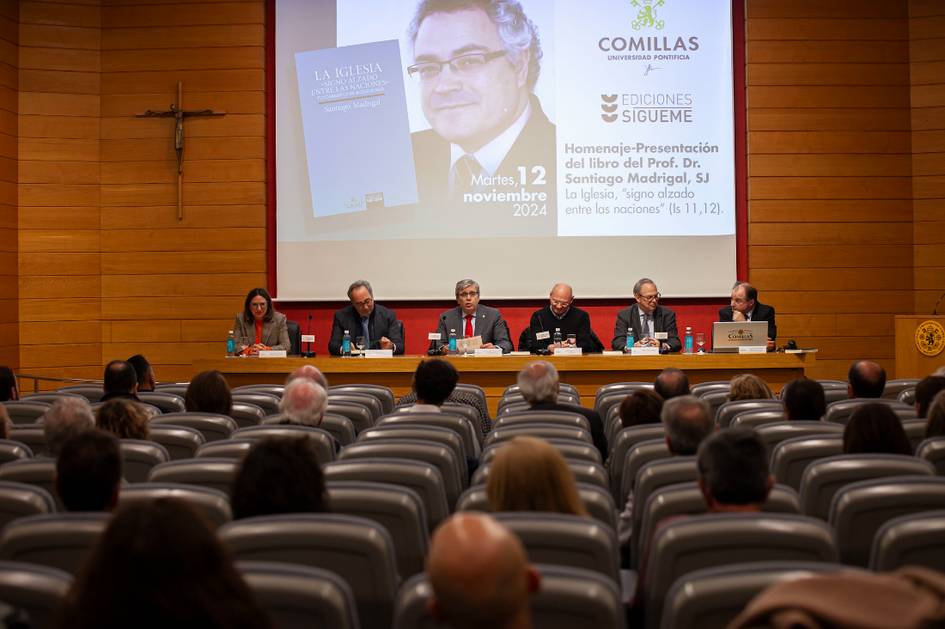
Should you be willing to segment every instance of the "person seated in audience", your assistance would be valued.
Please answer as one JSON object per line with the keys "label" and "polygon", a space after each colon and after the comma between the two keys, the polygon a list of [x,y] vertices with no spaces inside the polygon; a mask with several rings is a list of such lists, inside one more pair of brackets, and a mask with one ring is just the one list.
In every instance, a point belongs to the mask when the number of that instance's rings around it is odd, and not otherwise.
{"label": "person seated in audience", "polygon": [[93,512],[112,511],[117,504],[122,478],[122,460],[118,440],[112,435],[101,430],[92,429],[76,434],[63,443],[56,464],[55,490],[67,511],[86,511]]}
{"label": "person seated in audience", "polygon": [[0,401],[14,401],[19,400],[18,384],[14,372],[8,367],[4,366],[0,366]]}
{"label": "person seated in audience", "polygon": [[580,414],[587,419],[594,445],[599,450],[602,460],[607,460],[608,449],[602,421],[598,412],[578,405],[559,403],[557,399],[559,391],[559,381],[557,369],[548,361],[541,360],[529,363],[518,372],[517,383],[524,398],[530,405],[530,411],[564,411]]}
{"label": "person seated in audience", "polygon": [[104,394],[100,401],[104,402],[114,399],[130,399],[136,401],[140,401],[137,396],[138,379],[134,367],[128,362],[121,360],[114,360],[109,362],[104,371],[103,382]]}
{"label": "person seated in audience", "polygon": [[658,424],[661,420],[660,416],[663,404],[663,398],[651,389],[644,388],[636,390],[625,397],[619,408],[619,416],[623,427],[625,428],[637,425],[650,424]]}
{"label": "person seated in audience", "polygon": [[[484,436],[492,430],[492,424],[487,407],[481,397],[467,390],[455,388],[446,399],[444,403],[455,404],[461,404],[475,408],[479,416],[480,428]],[[417,401],[417,395],[415,391],[411,391],[398,399],[398,408],[415,404]]]}
{"label": "person seated in audience", "polygon": [[148,425],[149,417],[146,411],[138,404],[129,400],[119,399],[114,399],[105,403],[97,409],[97,419],[96,424],[97,428],[108,432],[120,439],[149,439]]}
{"label": "person seated in audience", "polygon": [[663,370],[656,378],[654,382],[654,391],[661,396],[665,401],[675,397],[686,395],[690,394],[690,389],[688,377],[685,372],[677,368],[670,367]]}
{"label": "person seated in audience", "polygon": [[493,459],[486,483],[486,491],[490,510],[494,512],[507,511],[538,511],[587,516],[587,512],[580,498],[573,473],[559,450],[544,440],[535,437],[519,436],[512,439],[500,448]]}
{"label": "person seated in audience", "polygon": [[233,331],[237,352],[243,355],[256,355],[261,350],[289,350],[291,346],[288,334],[287,319],[285,315],[274,310],[271,297],[265,288],[253,288],[247,295],[244,301],[244,310],[237,314],[233,326]]}
{"label": "person seated in audience", "polygon": [[934,398],[930,405],[927,415],[927,420],[925,438],[945,436],[945,391],[940,391]]}
{"label": "person seated in audience", "polygon": [[138,392],[145,392],[154,391],[156,386],[156,380],[154,372],[148,360],[142,354],[136,354],[128,358],[127,362],[134,368],[137,376],[138,386]]}
{"label": "person seated in audience", "polygon": [[452,364],[445,360],[433,358],[421,361],[415,371],[412,383],[412,389],[417,401],[404,412],[439,413],[441,407],[453,392],[459,379],[458,372]]}
{"label": "person seated in audience", "polygon": [[773,397],[770,389],[763,379],[753,374],[746,373],[737,375],[731,379],[728,399],[731,401],[746,400],[771,399]]}
{"label": "person seated in audience", "polygon": [[531,627],[530,597],[540,590],[541,578],[537,569],[528,563],[526,552],[517,536],[506,527],[487,514],[472,512],[455,514],[439,526],[433,535],[426,561],[426,570],[433,592],[428,604],[431,615],[438,621],[456,629],[527,629]]}
{"label": "person seated in audience", "polygon": [[312,380],[305,378],[299,378],[290,382],[285,388],[279,404],[280,414],[279,424],[290,424],[317,427],[321,424],[327,405],[327,394],[324,388]]}
{"label": "person seated in audience", "polygon": [[706,438],[700,445],[697,456],[697,464],[699,472],[699,486],[707,507],[709,513],[731,512],[760,512],[774,484],[774,477],[769,473],[768,454],[765,446],[753,429],[736,427],[716,432]]}
{"label": "person seated in audience", "polygon": [[885,387],[886,373],[882,366],[873,361],[859,360],[852,363],[848,373],[848,398],[881,398]]}
{"label": "person seated in audience", "polygon": [[787,383],[781,393],[781,398],[784,405],[787,420],[800,420],[819,421],[826,412],[826,402],[824,388],[818,381],[804,377],[801,377]]}
{"label": "person seated in audience", "polygon": [[0,404],[0,439],[9,439],[12,426],[12,423],[5,405]]}
{"label": "person seated in audience", "polygon": [[64,442],[74,435],[85,431],[92,430],[95,426],[95,419],[90,405],[86,399],[74,397],[63,397],[53,403],[43,416],[43,426],[48,456],[57,457]]}
{"label": "person seated in audience", "polygon": [[329,384],[327,379],[320,369],[311,364],[305,364],[295,369],[286,379],[285,384],[287,385],[292,381],[298,378],[306,378],[311,380],[322,386],[327,393],[329,388]]}
{"label": "person seated in audience", "polygon": [[235,629],[267,629],[271,622],[258,605],[253,594],[235,567],[229,554],[206,520],[189,504],[175,498],[160,498],[155,500],[132,503],[119,508],[98,540],[69,590],[59,610],[56,626],[62,629],[156,629],[165,627]]}
{"label": "person seated in audience", "polygon": [[232,395],[229,387],[223,375],[217,369],[198,373],[192,378],[185,393],[185,409],[190,412],[201,412],[228,415],[232,412]]}
{"label": "person seated in audience", "polygon": [[231,501],[234,520],[256,516],[289,513],[318,513],[328,511],[328,500],[323,473],[317,459],[317,451],[311,439],[302,437],[275,437],[263,439],[254,444],[245,457],[234,480],[231,495]]}
{"label": "person seated in audience", "polygon": [[901,421],[892,409],[886,404],[876,402],[865,404],[855,409],[851,415],[843,433],[843,452],[847,454],[868,453],[880,453],[912,455],[912,448]]}
{"label": "person seated in audience", "polygon": [[945,377],[932,375],[922,379],[917,384],[915,388],[915,407],[918,418],[927,418],[930,405],[939,392],[945,390]]}

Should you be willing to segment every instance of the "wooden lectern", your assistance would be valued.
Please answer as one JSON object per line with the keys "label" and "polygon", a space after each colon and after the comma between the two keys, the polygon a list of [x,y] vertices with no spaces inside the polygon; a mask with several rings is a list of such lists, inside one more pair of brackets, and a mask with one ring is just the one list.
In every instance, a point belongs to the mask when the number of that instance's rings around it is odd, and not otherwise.
{"label": "wooden lectern", "polygon": [[896,378],[923,378],[945,364],[945,315],[895,315],[895,342]]}

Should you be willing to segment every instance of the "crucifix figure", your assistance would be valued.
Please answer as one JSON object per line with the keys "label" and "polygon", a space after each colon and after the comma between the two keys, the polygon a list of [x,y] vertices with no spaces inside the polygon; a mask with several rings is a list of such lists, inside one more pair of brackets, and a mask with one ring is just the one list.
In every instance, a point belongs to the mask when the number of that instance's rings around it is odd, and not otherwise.
{"label": "crucifix figure", "polygon": [[177,160],[177,214],[178,220],[183,220],[182,191],[183,159],[184,139],[184,121],[186,117],[205,116],[224,116],[227,112],[216,112],[211,109],[195,110],[189,111],[182,109],[182,82],[177,82],[177,104],[171,104],[169,110],[163,111],[146,110],[143,114],[137,114],[136,117],[174,117],[176,122],[174,140],[174,144]]}

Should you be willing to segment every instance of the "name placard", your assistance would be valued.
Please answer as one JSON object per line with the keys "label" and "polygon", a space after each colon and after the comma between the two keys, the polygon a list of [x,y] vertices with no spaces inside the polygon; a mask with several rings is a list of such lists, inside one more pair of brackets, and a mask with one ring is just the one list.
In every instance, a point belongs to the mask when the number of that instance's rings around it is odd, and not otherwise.
{"label": "name placard", "polygon": [[542,332],[537,332],[535,336],[537,341],[538,340],[546,340],[550,338],[550,333],[547,331],[540,331]]}
{"label": "name placard", "polygon": [[503,354],[502,349],[498,347],[494,348],[480,348],[475,349],[474,356],[477,357],[501,357]]}
{"label": "name placard", "polygon": [[301,335],[301,342],[307,342],[311,343],[315,342],[315,335],[311,334],[305,334]]}
{"label": "name placard", "polygon": [[655,332],[653,337],[657,340],[667,340],[668,338],[668,333],[666,332]]}
{"label": "name placard", "polygon": [[442,339],[442,334],[438,332],[430,332],[432,333],[428,333],[428,340],[431,341],[441,341]]}
{"label": "name placard", "polygon": [[555,347],[553,353],[556,356],[582,356],[582,348],[578,347]]}
{"label": "name placard", "polygon": [[286,350],[261,350],[257,353],[259,358],[286,358],[287,354]]}
{"label": "name placard", "polygon": [[631,356],[654,356],[659,355],[659,348],[654,346],[643,346],[639,347],[635,347],[631,348]]}
{"label": "name placard", "polygon": [[364,354],[365,358],[393,358],[393,349],[368,349],[364,350]]}
{"label": "name placard", "polygon": [[762,354],[766,353],[766,346],[738,346],[738,354]]}

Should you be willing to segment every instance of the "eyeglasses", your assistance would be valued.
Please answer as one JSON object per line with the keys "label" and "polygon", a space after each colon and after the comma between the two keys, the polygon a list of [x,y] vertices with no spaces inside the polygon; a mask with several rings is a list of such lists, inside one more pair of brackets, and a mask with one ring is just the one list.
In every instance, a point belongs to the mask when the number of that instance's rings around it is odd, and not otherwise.
{"label": "eyeglasses", "polygon": [[562,300],[550,299],[550,303],[553,305],[561,307],[570,305],[570,304],[574,300],[570,300],[564,301]]}
{"label": "eyeglasses", "polygon": [[651,295],[636,295],[636,300],[641,301],[654,302],[659,300],[661,298],[661,294],[659,292]]}
{"label": "eyeglasses", "polygon": [[250,307],[254,309],[264,309],[267,307],[267,303],[263,302],[261,303],[252,303],[251,302]]}
{"label": "eyeglasses", "polygon": [[373,302],[373,298],[369,297],[361,301],[353,302],[354,305],[360,307],[365,307],[371,305]]}
{"label": "eyeglasses", "polygon": [[471,298],[475,297],[479,295],[479,292],[476,292],[471,291],[467,292],[463,292],[458,294],[457,297],[462,299]]}
{"label": "eyeglasses", "polygon": [[431,81],[439,77],[444,66],[448,65],[453,73],[464,76],[471,76],[481,71],[487,63],[508,53],[503,50],[484,53],[470,53],[459,55],[445,61],[427,61],[408,66],[407,71],[410,76],[423,82]]}

